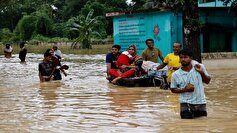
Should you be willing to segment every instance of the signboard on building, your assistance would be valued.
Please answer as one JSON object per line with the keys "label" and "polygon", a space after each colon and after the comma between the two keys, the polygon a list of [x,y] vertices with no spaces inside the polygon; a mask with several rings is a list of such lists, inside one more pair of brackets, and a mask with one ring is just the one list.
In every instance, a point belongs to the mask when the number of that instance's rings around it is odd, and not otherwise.
{"label": "signboard on building", "polygon": [[172,52],[172,44],[177,41],[181,41],[182,40],[177,33],[179,29],[178,17],[171,12],[154,12],[150,13],[142,13],[125,15],[115,16],[113,18],[114,40],[114,44],[118,44],[123,48],[120,50],[125,51],[128,47],[129,45],[134,44],[136,45],[138,50],[138,54],[141,55],[142,51],[147,47],[145,43],[145,40],[150,38],[154,40],[155,46],[161,50],[164,57],[169,53]]}

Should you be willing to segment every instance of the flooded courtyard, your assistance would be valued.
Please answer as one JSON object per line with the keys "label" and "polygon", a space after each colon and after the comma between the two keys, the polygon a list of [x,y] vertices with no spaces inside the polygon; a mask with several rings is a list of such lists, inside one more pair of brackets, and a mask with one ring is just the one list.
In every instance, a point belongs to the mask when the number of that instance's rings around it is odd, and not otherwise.
{"label": "flooded courtyard", "polygon": [[[89,133],[93,132],[106,133],[120,133],[124,132],[133,133],[201,133],[212,133],[216,132],[223,133],[235,133],[237,129],[237,68],[231,68],[227,69],[219,68],[215,69],[206,67],[212,78],[211,83],[205,86],[205,91],[208,103],[207,104],[208,117],[204,117],[190,120],[181,120],[179,114],[179,95],[173,94],[167,90],[162,90],[157,87],[132,87],[134,88],[116,86],[109,83],[105,78],[106,74],[105,55],[63,55],[64,61],[61,63],[69,65],[68,76],[64,77],[62,81],[56,81],[40,83],[38,76],[38,64],[42,59],[44,55],[32,54],[27,54],[27,64],[19,64],[18,55],[13,55],[12,59],[5,59],[2,54],[0,57],[0,106],[0,132],[12,133],[25,133],[30,132],[51,133],[62,133],[67,132],[74,133],[78,132]],[[206,66],[212,66],[214,62],[208,61]]]}

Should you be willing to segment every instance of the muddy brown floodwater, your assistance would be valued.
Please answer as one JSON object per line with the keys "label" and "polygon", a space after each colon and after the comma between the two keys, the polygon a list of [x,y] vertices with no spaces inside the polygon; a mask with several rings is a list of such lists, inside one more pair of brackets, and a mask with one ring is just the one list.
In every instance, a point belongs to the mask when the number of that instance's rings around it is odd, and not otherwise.
{"label": "muddy brown floodwater", "polygon": [[[178,95],[174,94],[166,90],[161,90],[156,87],[139,88],[139,87],[132,88],[115,86],[108,83],[105,78],[105,63],[104,59],[105,55],[63,55],[64,58],[63,63],[69,65],[68,76],[63,78],[62,82],[55,82],[39,83],[38,74],[38,64],[43,56],[35,54],[27,54],[27,64],[19,64],[18,55],[13,55],[12,59],[5,59],[1,54],[0,59],[0,132],[7,133],[26,133],[30,132],[47,133],[63,133],[67,132],[74,133],[78,132],[87,133],[95,132],[102,133],[121,133],[125,132],[132,133],[201,133],[212,133],[216,132],[221,133],[235,133],[237,129],[237,71],[235,67],[228,68],[228,63],[232,64],[237,61],[236,59],[228,61],[224,60],[220,61],[216,60],[203,61],[207,66],[208,71],[212,78],[211,83],[205,86],[205,91],[207,98],[208,117],[189,120],[182,120],[179,116],[179,108]],[[214,64],[226,61],[223,66]]]}

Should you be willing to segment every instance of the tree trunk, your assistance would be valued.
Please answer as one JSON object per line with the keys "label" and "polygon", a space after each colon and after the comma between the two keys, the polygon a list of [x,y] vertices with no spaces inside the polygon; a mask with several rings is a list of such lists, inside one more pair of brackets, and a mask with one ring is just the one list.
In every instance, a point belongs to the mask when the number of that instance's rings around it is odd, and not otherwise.
{"label": "tree trunk", "polygon": [[198,0],[195,0],[195,4],[191,2],[189,1],[191,0],[185,0],[185,4],[183,12],[183,33],[184,45],[184,49],[187,49],[192,50],[193,54],[193,59],[196,60],[201,63],[201,57],[200,40],[200,29],[198,28],[197,27],[195,31],[195,26],[199,27],[197,26],[199,25],[194,25],[197,23],[191,23],[195,21],[197,22],[199,20],[198,15]]}

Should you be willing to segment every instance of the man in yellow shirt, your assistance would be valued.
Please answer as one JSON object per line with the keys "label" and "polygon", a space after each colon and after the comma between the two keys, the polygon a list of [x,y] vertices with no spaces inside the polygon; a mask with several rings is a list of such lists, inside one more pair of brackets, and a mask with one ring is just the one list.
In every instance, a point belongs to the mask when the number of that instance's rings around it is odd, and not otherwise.
{"label": "man in yellow shirt", "polygon": [[173,46],[173,51],[175,51],[167,55],[163,61],[163,63],[158,66],[157,69],[158,70],[162,69],[163,68],[167,65],[168,65],[168,74],[167,81],[170,82],[171,80],[172,74],[175,70],[179,69],[181,65],[179,55],[179,53],[181,49],[181,44],[179,43],[174,43]]}
{"label": "man in yellow shirt", "polygon": [[152,39],[147,39],[146,42],[146,44],[148,48],[145,49],[142,53],[142,57],[144,61],[151,61],[157,63],[158,63],[158,57],[160,58],[163,63],[163,61],[164,59],[161,52],[158,48],[154,48],[154,40]]}

